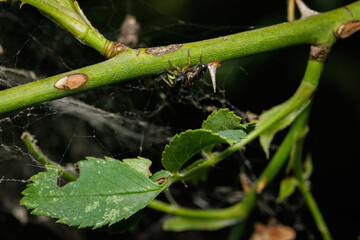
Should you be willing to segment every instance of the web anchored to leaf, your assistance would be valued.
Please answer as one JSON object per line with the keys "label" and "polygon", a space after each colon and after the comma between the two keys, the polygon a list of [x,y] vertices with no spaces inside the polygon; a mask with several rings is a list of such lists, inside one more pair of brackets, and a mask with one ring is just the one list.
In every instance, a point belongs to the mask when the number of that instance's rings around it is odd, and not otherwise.
{"label": "web anchored to leaf", "polygon": [[[164,166],[169,172],[162,170],[157,173],[150,179],[151,174],[149,170],[152,161],[144,158],[117,160],[106,156],[104,160],[91,157],[79,162],[80,178],[60,188],[57,183],[57,178],[63,169],[53,165],[47,165],[47,172],[42,172],[32,177],[33,183],[23,192],[24,196],[20,203],[33,210],[32,214],[49,216],[59,219],[59,222],[65,223],[71,226],[90,227],[98,228],[108,224],[111,225],[123,219],[128,218],[149,204],[159,193],[163,191],[173,182],[183,179],[182,177],[172,177],[172,173],[177,174],[181,167],[195,154],[202,150],[211,155],[212,147],[221,143],[233,144],[246,136],[246,127],[240,123],[241,119],[226,109],[214,112],[203,124],[207,129],[192,130],[176,136],[165,149],[162,161]],[[219,129],[213,126],[218,125],[220,120],[224,125],[220,128],[225,131],[233,132],[231,140],[218,134]],[[191,166],[190,171],[196,170],[197,166]],[[240,129],[242,134],[237,134]]]}
{"label": "web anchored to leaf", "polygon": [[[190,18],[187,14],[194,12],[196,17],[210,16],[221,7],[217,4],[188,1],[193,12],[184,3],[159,4],[142,1],[96,1],[97,7],[91,9],[84,4],[84,12],[77,1],[67,0],[49,1],[21,0],[21,12],[39,9],[41,14],[27,14],[40,17],[27,30],[24,19],[20,25],[25,31],[19,31],[17,19],[0,9],[1,27],[16,29],[14,34],[27,33],[20,43],[0,39],[0,62],[8,67],[0,67],[0,84],[4,90],[0,92],[0,114],[9,114],[0,121],[1,164],[25,158],[31,159],[31,165],[46,170],[33,176],[25,191],[21,204],[32,210],[32,214],[49,216],[71,226],[98,228],[123,224],[129,227],[138,221],[145,206],[174,216],[160,221],[165,230],[181,231],[188,230],[215,230],[234,225],[230,239],[239,239],[246,219],[257,205],[267,217],[278,217],[276,208],[266,204],[267,188],[283,168],[285,176],[278,186],[279,193],[272,194],[274,203],[287,205],[298,189],[308,207],[323,239],[331,239],[329,231],[313,197],[308,183],[312,170],[312,160],[308,156],[303,164],[304,139],[308,131],[307,123],[312,100],[316,92],[323,67],[332,46],[337,40],[348,37],[359,29],[360,1],[332,11],[321,13],[311,10],[300,0],[288,1],[289,22],[230,35],[219,32],[209,36],[201,30],[211,30],[211,25],[187,22],[176,17]],[[253,57],[249,63],[229,60],[299,45],[310,45],[310,52],[304,77],[295,93],[286,101],[270,109],[290,93],[283,90],[296,88],[291,79],[299,79],[289,67],[276,65]],[[258,138],[267,158],[262,161],[250,180],[244,172],[243,153],[255,145],[246,146]],[[266,108],[271,108],[252,122],[226,100],[233,98],[240,104],[249,103],[259,112]],[[26,142],[27,131],[35,131],[49,158],[39,150],[34,139]],[[235,11],[227,15],[235,17],[228,22],[239,25],[234,19],[247,22],[254,12],[240,20],[237,7],[222,6]],[[0,168],[2,186],[16,180],[6,168]],[[227,191],[221,191],[209,184],[203,188],[192,188],[206,180],[216,186],[221,184],[227,178]],[[264,236],[268,230],[282,225],[270,220],[268,228],[256,223],[254,228]],[[288,130],[281,144],[272,145],[275,134],[284,129]],[[77,161],[91,155],[76,165],[80,173],[78,178],[71,171],[72,167],[59,165]],[[208,69],[214,84],[216,72],[219,82],[217,95],[213,93],[206,69]],[[256,9],[259,16],[267,15],[269,11],[263,4],[264,13],[257,5],[244,9]],[[191,199],[190,203],[183,199],[178,199],[179,194],[173,189],[179,186],[186,197]],[[301,19],[295,21],[294,2],[300,7]],[[46,17],[69,32],[67,33],[46,23]],[[219,193],[217,201],[212,203],[206,195]],[[32,156],[21,149],[20,135]],[[166,69],[170,74],[164,80],[172,89],[160,81]],[[259,72],[266,72],[260,79],[266,79],[260,84],[255,79]],[[240,196],[228,201],[226,195],[241,192]],[[76,51],[75,38],[86,45]],[[219,162],[236,158],[240,162],[228,161],[226,167]],[[37,76],[59,74],[36,81]],[[261,156],[251,163],[257,165],[264,156],[260,150]],[[148,11],[139,10],[136,4],[144,5]],[[58,182],[61,178],[69,180],[64,186]],[[152,175],[149,169],[152,162],[156,172]],[[302,215],[288,214],[298,221]],[[120,22],[125,16],[129,14],[119,31]],[[282,65],[289,56],[279,57]],[[128,43],[108,40],[108,36]],[[168,203],[160,195],[164,190]],[[77,99],[63,98],[76,94]],[[294,220],[290,224],[295,228],[298,222]],[[244,84],[244,78],[248,78],[250,85]],[[166,39],[170,32],[175,39]],[[192,33],[187,33],[186,27],[192,28]],[[230,107],[235,113],[229,111],[223,107]],[[35,173],[17,179],[26,179]],[[275,102],[267,101],[269,97],[274,98]],[[30,61],[28,56],[38,55]],[[36,45],[34,50],[28,50],[32,45]],[[230,32],[239,29],[232,26]],[[112,58],[98,64],[104,58]],[[45,36],[52,38],[46,43]],[[34,71],[26,71],[18,68],[30,69]],[[160,29],[165,35],[157,34]],[[282,89],[274,94],[275,88]],[[233,177],[226,171],[233,171]],[[210,116],[201,124],[206,115]],[[74,141],[83,142],[75,145]]]}
{"label": "web anchored to leaf", "polygon": [[[36,175],[32,178],[33,183],[23,192],[24,196],[20,203],[31,209],[33,214],[50,216],[59,219],[59,222],[65,223],[71,226],[90,227],[98,228],[107,224],[111,225],[125,218],[129,217],[144,207],[160,193],[166,185],[159,185],[150,180],[147,176],[142,173],[143,169],[135,169],[129,165],[120,161],[110,158],[100,159],[88,157],[87,160],[79,162],[81,174],[79,179],[62,187],[57,186],[56,179],[61,169],[53,166],[47,166],[47,172],[43,172]],[[134,163],[139,159],[133,159]]]}

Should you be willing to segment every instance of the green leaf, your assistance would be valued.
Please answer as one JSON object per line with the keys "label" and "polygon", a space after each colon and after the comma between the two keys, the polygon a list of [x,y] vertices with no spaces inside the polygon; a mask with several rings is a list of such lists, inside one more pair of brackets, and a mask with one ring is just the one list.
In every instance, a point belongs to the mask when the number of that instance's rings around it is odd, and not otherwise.
{"label": "green leaf", "polygon": [[233,225],[239,221],[236,219],[199,219],[195,218],[177,217],[173,217],[166,220],[163,225],[163,229],[169,231],[175,231],[196,230],[207,230],[212,231],[216,230]]}
{"label": "green leaf", "polygon": [[251,122],[247,123],[243,126],[245,126],[245,131],[247,134],[256,128],[257,122]]}
{"label": "green leaf", "polygon": [[149,159],[141,157],[137,157],[139,158],[123,159],[122,161],[127,164],[134,169],[146,176],[149,177],[152,175],[149,169],[152,163]]}
{"label": "green leaf", "polygon": [[165,148],[162,154],[162,164],[168,171],[173,172],[178,172],[183,165],[193,156],[204,148],[214,145],[227,142],[224,138],[217,134],[215,134],[208,130],[198,129],[196,130],[189,130],[184,132],[179,135],[175,135],[173,139]]}
{"label": "green leaf", "polygon": [[[267,158],[269,158],[269,147],[276,133],[290,125],[301,112],[307,107],[310,102],[310,100],[308,100],[308,101],[293,111],[281,120],[279,121],[266,131],[260,135],[259,139],[262,147],[265,153]],[[278,114],[278,112],[282,110],[282,108],[288,104],[287,100],[286,102],[276,106],[265,112],[260,116],[260,120],[257,127],[260,127],[262,123],[265,123],[272,118]]]}
{"label": "green leaf", "polygon": [[244,130],[240,129],[236,129],[234,130],[226,130],[218,132],[218,134],[229,141],[229,143],[239,142],[239,141],[245,137],[246,137],[246,134]]}
{"label": "green leaf", "polygon": [[206,129],[218,134],[227,140],[229,144],[232,144],[238,142],[243,138],[246,137],[246,131],[245,133],[246,127],[241,124],[241,118],[237,116],[232,112],[227,109],[222,109],[213,112],[202,124],[202,129]]}
{"label": "green leaf", "polygon": [[280,184],[280,188],[279,195],[278,194],[277,202],[281,203],[282,202],[291,195],[292,195],[296,188],[297,184],[297,180],[293,177],[289,177],[284,179],[283,179]]}
{"label": "green leaf", "polygon": [[107,157],[103,160],[97,158],[89,157],[85,160],[79,162],[80,172],[80,176],[77,180],[59,188],[56,183],[57,174],[60,170],[60,167],[47,166],[48,171],[39,173],[31,178],[33,183],[29,184],[27,188],[23,193],[24,197],[22,198],[20,203],[30,209],[33,209],[32,213],[38,215],[44,215],[59,219],[59,222],[73,226],[98,228],[108,224],[111,225],[125,218],[129,217],[144,207],[166,188],[166,184],[160,185],[156,184],[144,175],[128,165],[120,161]]}
{"label": "green leaf", "polygon": [[244,125],[241,124],[241,118],[237,116],[232,112],[229,111],[229,109],[221,109],[217,111],[214,111],[204,122],[203,120],[202,129],[206,129],[210,130],[215,133],[226,130],[240,129],[244,130],[245,129]]}

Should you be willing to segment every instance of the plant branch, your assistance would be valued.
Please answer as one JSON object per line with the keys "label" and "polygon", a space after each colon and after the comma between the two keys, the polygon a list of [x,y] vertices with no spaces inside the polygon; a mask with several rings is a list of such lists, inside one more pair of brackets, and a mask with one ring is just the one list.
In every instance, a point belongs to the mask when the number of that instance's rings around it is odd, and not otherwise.
{"label": "plant branch", "polygon": [[328,228],[317,205],[316,201],[310,191],[307,185],[303,176],[302,163],[302,153],[304,140],[306,135],[308,131],[308,128],[305,121],[305,123],[303,126],[295,131],[294,136],[294,141],[293,148],[291,153],[290,162],[292,162],[295,175],[297,181],[297,185],[304,198],[307,205],[323,238],[325,240],[331,240],[332,238]]}
{"label": "plant branch", "polygon": [[[21,137],[21,139],[27,147],[29,151],[41,164],[46,165],[50,165],[57,166],[59,165],[49,159],[48,158],[41,150],[36,144],[36,140],[35,139],[30,133],[26,132],[24,132]],[[62,171],[61,173],[64,178],[70,181],[74,181],[77,180],[78,177],[66,171]]]}
{"label": "plant branch", "polygon": [[[195,64],[202,54],[203,62],[220,62],[287,47],[305,44],[319,45],[327,42],[331,44],[336,40],[333,32],[338,32],[338,28],[348,22],[360,19],[360,2],[356,1],[345,8],[341,8],[325,13],[288,23],[284,23],[259,29],[207,40],[184,44],[176,44],[164,47],[133,49],[129,49],[104,62],[47,78],[20,86],[0,91],[0,114],[20,109],[34,105],[114,83],[150,75],[159,74],[164,71],[165,67],[172,68],[168,61],[170,59],[175,65],[180,66],[186,65],[188,49],[192,58],[192,64]],[[74,87],[65,85],[63,89],[53,87],[58,80],[69,79],[75,74],[81,74],[87,80]]]}
{"label": "plant branch", "polygon": [[58,25],[65,29],[69,32],[81,42],[93,48],[99,52],[107,58],[111,58],[121,52],[126,50],[127,48],[121,44],[107,40],[99,31],[92,26],[90,22],[85,15],[76,0],[59,0],[55,1],[51,0],[44,0],[40,1],[36,0],[21,0],[22,4],[21,5],[27,4],[31,5],[36,8],[45,16]]}

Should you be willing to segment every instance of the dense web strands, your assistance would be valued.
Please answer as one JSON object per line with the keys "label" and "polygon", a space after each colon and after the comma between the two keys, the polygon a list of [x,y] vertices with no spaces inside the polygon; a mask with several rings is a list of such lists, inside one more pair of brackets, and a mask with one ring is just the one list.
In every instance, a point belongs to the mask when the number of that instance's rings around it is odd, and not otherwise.
{"label": "dense web strands", "polygon": [[[64,165],[69,170],[73,168],[69,163],[78,161],[88,155],[106,155],[121,158],[128,156],[140,154],[157,154],[159,148],[170,141],[171,137],[178,131],[169,124],[164,124],[153,120],[164,114],[169,116],[169,109],[174,103],[189,107],[199,115],[206,114],[218,107],[235,107],[226,99],[224,94],[213,95],[207,90],[212,88],[209,83],[203,82],[207,89],[196,87],[190,88],[176,89],[175,95],[161,84],[161,78],[157,76],[155,84],[148,86],[146,81],[142,80],[137,84],[128,84],[124,86],[113,86],[88,95],[87,97],[65,98],[25,109],[3,117],[0,121],[0,128],[1,170],[0,175],[1,209],[10,204],[14,210],[11,216],[24,223],[34,221],[27,217],[27,213],[18,204],[19,199],[17,193],[21,192],[24,184],[30,182],[30,176],[45,168],[23,146],[19,136],[26,130],[30,130],[39,142],[38,144],[56,163]],[[80,45],[63,31],[42,18],[36,19],[27,18],[14,20],[11,14],[2,10],[1,18],[5,18],[15,25],[19,24],[28,29],[23,32],[23,38],[18,38],[19,46],[12,51],[7,43],[1,42],[1,48],[0,85],[2,89],[10,88],[34,81],[47,75],[57,72],[67,71],[77,67],[92,63],[99,58],[97,54]],[[120,31],[114,28],[112,21],[115,16],[119,16],[118,9],[108,4],[102,6],[97,6],[95,10],[112,12],[112,16],[108,21],[106,25],[110,27],[113,35],[117,35]],[[167,19],[165,25],[154,24],[151,26],[166,30],[170,26],[175,35],[178,26],[190,26],[195,23],[186,23],[178,19]],[[143,32],[143,39],[157,38],[158,30]],[[78,46],[70,52],[65,59],[61,49],[70,44]],[[28,54],[36,57],[30,62],[24,62],[24,56]],[[65,39],[65,44],[63,41],[55,42],[52,38],[55,32],[59,39]],[[153,9],[161,19],[166,19],[168,14],[158,15],[159,9]],[[142,96],[144,102],[139,107],[139,101],[133,96]],[[203,29],[213,28],[208,25],[198,25]],[[152,42],[139,42],[138,45],[148,45]],[[28,20],[34,27],[22,24]],[[26,5],[22,7],[22,12],[29,10]],[[244,117],[244,112],[236,111]],[[15,183],[17,191],[13,191]],[[173,119],[178,115],[173,113]],[[44,67],[43,62],[49,63]],[[44,140],[45,135],[48,141]],[[198,36],[202,38],[207,36]]]}
{"label": "dense web strands", "polygon": [[[340,157],[333,152],[331,156],[325,154],[333,142],[340,143],[324,133],[319,136],[315,135],[327,122],[311,126],[312,146],[320,148],[301,165],[302,142],[308,130],[305,126],[290,130],[282,144],[280,140],[288,131],[290,126],[301,113],[309,109],[323,64],[333,40],[348,37],[360,24],[354,19],[346,24],[338,23],[329,34],[331,41],[323,43],[322,39],[311,38],[313,42],[322,43],[311,48],[310,61],[303,81],[295,95],[291,98],[304,71],[304,62],[309,58],[308,47],[298,47],[226,62],[216,62],[216,85],[211,82],[206,59],[212,59],[211,53],[194,47],[193,52],[184,51],[180,57],[164,57],[163,63],[153,75],[111,85],[1,115],[0,122],[0,211],[6,224],[16,222],[11,228],[22,229],[22,226],[35,226],[51,233],[52,237],[65,238],[90,239],[94,233],[89,228],[78,231],[42,218],[31,216],[19,203],[19,196],[27,184],[35,184],[23,193],[28,196],[35,192],[43,192],[43,208],[39,208],[38,202],[30,197],[23,200],[22,204],[36,210],[32,213],[52,216],[69,225],[99,228],[110,223],[109,232],[136,227],[122,236],[128,239],[183,239],[187,233],[166,232],[165,238],[163,230],[180,231],[195,229],[216,230],[233,225],[229,239],[243,230],[244,237],[269,234],[272,229],[280,229],[293,238],[295,230],[298,237],[306,239],[320,236],[313,219],[302,217],[307,205],[319,200],[320,210],[331,209],[327,204],[342,204],[344,200],[333,195],[333,187],[317,189],[330,179],[317,173],[325,167],[319,164],[325,159],[329,167]],[[8,4],[0,3],[0,89],[8,89],[101,62],[117,53],[116,48],[110,41],[116,39],[127,46],[135,49],[168,45],[179,46],[203,40],[273,25],[286,20],[284,3],[266,3],[260,8],[250,2],[239,7],[191,1],[175,2],[168,5],[165,1],[151,2],[141,0],[129,1],[106,0],[79,2],[88,22],[108,40],[105,50],[93,47],[81,37],[77,39],[50,21],[28,4],[21,5],[21,10]],[[347,73],[339,89],[345,89],[348,80],[352,90],[346,96],[357,102],[356,71],[340,67],[347,57],[338,62],[336,48],[326,64],[331,76],[325,74],[320,94],[326,92],[327,82],[337,76],[331,69]],[[86,74],[73,73],[59,79],[52,87],[64,91],[80,88],[91,82]],[[201,122],[226,107],[238,117],[229,117],[236,125],[226,124],[226,118],[220,118],[222,130]],[[217,232],[193,232],[195,238],[221,239],[227,236],[229,227]],[[342,215],[336,209],[326,212],[326,220],[335,236],[339,235],[331,216]],[[316,205],[311,210],[319,230],[327,228]],[[349,16],[357,14],[339,3],[338,7],[329,3],[320,13],[337,8]],[[274,177],[275,173],[287,159],[291,159],[284,169],[284,182]],[[149,203],[147,207],[176,216],[155,215],[153,210],[141,210],[158,194],[158,200]],[[245,228],[241,224],[254,205],[256,212]],[[339,227],[342,235],[355,222],[344,217],[344,226]],[[27,134],[31,137],[32,150],[19,138]],[[323,112],[314,104],[314,116],[321,112],[322,118],[334,110]],[[79,200],[70,208],[71,203],[66,191]],[[331,192],[332,201],[320,196],[322,192]],[[347,133],[339,130],[337,138],[346,139]],[[309,180],[314,183],[314,197],[310,194]],[[65,172],[75,176],[69,184]],[[231,42],[232,38],[220,37],[221,42]],[[352,174],[351,170],[344,171],[350,182]],[[88,214],[85,222],[79,218],[83,212]],[[336,104],[344,104],[338,92]],[[251,142],[260,134],[260,144]],[[137,159],[142,163],[130,164],[130,159]],[[305,199],[295,190],[298,185]],[[76,214],[69,217],[63,209]],[[172,182],[181,181],[164,191]],[[66,5],[74,1],[58,0]],[[22,238],[22,231],[16,231],[17,237]],[[176,69],[185,75],[173,74]],[[356,65],[356,59],[351,62],[347,66]],[[251,125],[259,120],[260,114],[260,125]],[[325,151],[319,143],[327,145]],[[350,199],[345,206],[352,206]],[[348,106],[347,113],[354,110]],[[44,163],[42,156],[50,161]],[[125,179],[128,172],[132,178]],[[263,115],[263,110],[272,108]],[[0,235],[0,240],[9,237]],[[331,169],[327,173],[334,175]]]}

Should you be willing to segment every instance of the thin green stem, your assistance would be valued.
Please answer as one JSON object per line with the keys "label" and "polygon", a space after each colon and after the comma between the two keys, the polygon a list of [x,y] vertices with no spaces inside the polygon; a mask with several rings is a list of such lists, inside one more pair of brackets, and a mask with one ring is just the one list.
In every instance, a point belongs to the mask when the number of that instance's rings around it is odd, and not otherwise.
{"label": "thin green stem", "polygon": [[324,219],[318,206],[317,205],[316,201],[311,193],[311,192],[306,185],[305,182],[300,182],[298,179],[298,187],[301,192],[310,211],[320,232],[322,235],[323,239],[327,240],[331,240],[332,238],[329,230]]}
{"label": "thin green stem", "polygon": [[[75,94],[102,86],[144,76],[158,74],[164,71],[166,67],[173,68],[167,60],[171,60],[175,65],[180,66],[186,65],[188,51],[190,51],[192,64],[196,64],[201,54],[203,62],[224,61],[287,47],[305,44],[318,45],[326,42],[332,43],[336,40],[332,32],[336,32],[340,25],[346,22],[360,19],[360,2],[358,1],[346,6],[347,10],[344,8],[340,8],[333,11],[321,14],[289,23],[284,23],[263,28],[218,38],[185,44],[176,44],[165,47],[153,48],[142,48],[137,50],[129,49],[106,61],[90,66],[54,76],[13,88],[4,90],[0,94],[0,114],[5,113],[48,101]],[[81,73],[86,75],[88,80],[86,84],[78,88],[71,90],[61,90],[54,87],[54,84],[59,80],[71,74]]]}
{"label": "thin green stem", "polygon": [[[59,165],[49,159],[48,158],[41,150],[36,144],[36,140],[34,138],[30,133],[26,132],[24,132],[21,137],[22,140],[27,147],[29,151],[41,164],[46,165],[50,165],[57,166]],[[61,173],[64,178],[70,181],[74,181],[77,180],[78,177],[66,171],[62,171]]]}
{"label": "thin green stem", "polygon": [[332,238],[328,228],[317,205],[316,201],[310,191],[305,181],[303,176],[302,163],[302,155],[303,145],[306,134],[308,130],[306,124],[300,127],[295,131],[294,136],[294,141],[293,148],[291,154],[291,162],[293,162],[293,167],[297,181],[297,185],[304,198],[307,205],[324,240],[331,240]]}
{"label": "thin green stem", "polygon": [[36,0],[21,0],[22,4],[27,4],[31,5],[36,8],[45,16],[68,31],[79,40],[83,43],[93,48],[108,58],[111,58],[120,52],[125,51],[127,48],[119,43],[117,43],[107,40],[98,30],[94,28],[84,14],[76,0],[60,0],[56,1],[50,0],[44,0],[40,1]]}

